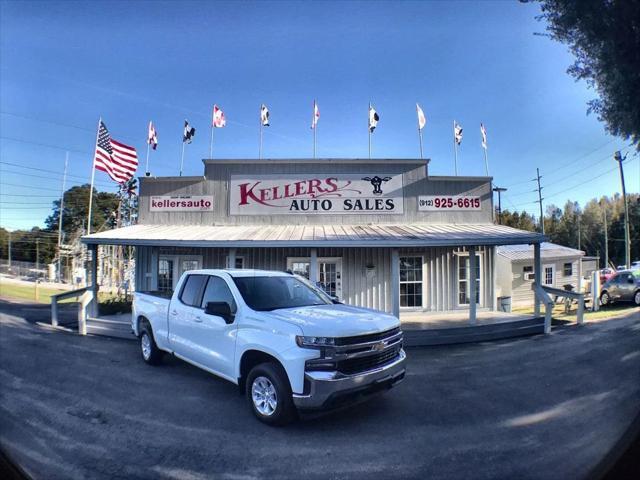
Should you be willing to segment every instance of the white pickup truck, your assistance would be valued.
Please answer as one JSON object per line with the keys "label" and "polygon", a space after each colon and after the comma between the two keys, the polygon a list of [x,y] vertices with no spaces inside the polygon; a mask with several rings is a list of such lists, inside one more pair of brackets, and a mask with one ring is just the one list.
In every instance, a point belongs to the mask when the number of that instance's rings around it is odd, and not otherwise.
{"label": "white pickup truck", "polygon": [[385,313],[341,304],[302,277],[283,272],[229,269],[225,270],[196,270],[183,273],[171,298],[159,293],[134,293],[131,328],[140,340],[142,357],[148,364],[159,364],[166,351],[194,365],[237,384],[246,395],[253,412],[261,420],[270,424],[283,424],[295,418],[297,410],[329,409],[375,392],[389,389],[404,378],[406,356],[402,346],[402,333],[398,319]]}

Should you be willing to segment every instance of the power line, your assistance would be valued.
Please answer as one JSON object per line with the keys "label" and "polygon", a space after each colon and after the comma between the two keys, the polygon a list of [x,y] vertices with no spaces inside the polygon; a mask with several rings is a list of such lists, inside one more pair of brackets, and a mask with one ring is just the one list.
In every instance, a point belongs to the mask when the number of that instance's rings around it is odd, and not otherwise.
{"label": "power line", "polygon": [[[2,164],[20,168],[39,171],[55,174],[62,177],[63,174],[56,170],[44,169],[35,167],[27,166],[15,163],[3,161],[0,161],[0,164]],[[77,175],[67,174],[67,177],[72,177],[84,180],[87,180],[87,184],[89,179],[82,176]],[[94,182],[97,183],[102,183],[106,185],[114,185],[112,184],[108,184],[105,182]],[[10,173],[16,173],[14,172],[9,172]]]}
{"label": "power line", "polygon": [[90,155],[93,153],[87,151],[74,149],[66,147],[61,147],[61,146],[26,140],[14,138],[12,137],[0,136],[0,139],[7,140],[36,145],[58,149],[62,150]]}
{"label": "power line", "polygon": [[[36,175],[18,171],[4,170],[5,169],[1,170],[0,169],[0,173],[4,173],[17,175],[36,178],[40,178],[52,180],[50,176]],[[110,187],[115,185],[99,182],[94,182],[94,186],[99,185],[103,187]],[[57,173],[53,172],[51,174],[62,175]],[[23,168],[28,168],[27,166]]]}

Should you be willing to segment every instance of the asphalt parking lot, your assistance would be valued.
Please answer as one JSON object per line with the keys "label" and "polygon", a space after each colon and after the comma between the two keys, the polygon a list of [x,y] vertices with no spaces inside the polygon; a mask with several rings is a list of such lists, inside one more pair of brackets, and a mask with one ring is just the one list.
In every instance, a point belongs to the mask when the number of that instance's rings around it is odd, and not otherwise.
{"label": "asphalt parking lot", "polygon": [[310,478],[526,478],[573,479],[589,477],[640,410],[640,309],[632,309],[625,318],[557,331],[551,335],[473,345],[414,349],[409,351],[408,376],[400,386],[370,402],[281,428],[271,428],[256,422],[236,387],[173,358],[156,368],[143,364],[135,342],[95,337],[83,337],[46,329],[27,321],[41,310],[0,302],[0,444],[29,474],[38,479],[123,478],[199,479]]}

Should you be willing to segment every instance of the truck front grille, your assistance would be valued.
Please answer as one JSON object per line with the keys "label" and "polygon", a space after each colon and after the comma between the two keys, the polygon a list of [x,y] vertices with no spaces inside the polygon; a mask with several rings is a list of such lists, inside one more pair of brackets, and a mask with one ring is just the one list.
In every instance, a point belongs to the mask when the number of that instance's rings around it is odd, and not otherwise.
{"label": "truck front grille", "polygon": [[351,375],[371,370],[391,362],[398,357],[401,349],[401,344],[399,344],[382,352],[375,354],[353,358],[342,360],[337,362],[337,370],[342,373],[347,375]]}
{"label": "truck front grille", "polygon": [[394,336],[400,332],[400,326],[383,332],[347,337],[339,337],[335,339],[336,343],[336,346],[341,346],[352,345],[369,342],[372,342],[388,338]]}

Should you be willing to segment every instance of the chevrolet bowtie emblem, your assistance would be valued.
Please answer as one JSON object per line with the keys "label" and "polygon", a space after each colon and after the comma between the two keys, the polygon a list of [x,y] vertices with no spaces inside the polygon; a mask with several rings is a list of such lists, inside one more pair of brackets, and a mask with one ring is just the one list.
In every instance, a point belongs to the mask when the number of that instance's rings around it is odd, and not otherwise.
{"label": "chevrolet bowtie emblem", "polygon": [[382,342],[378,343],[373,346],[373,350],[380,351],[382,351],[386,346],[386,342]]}

